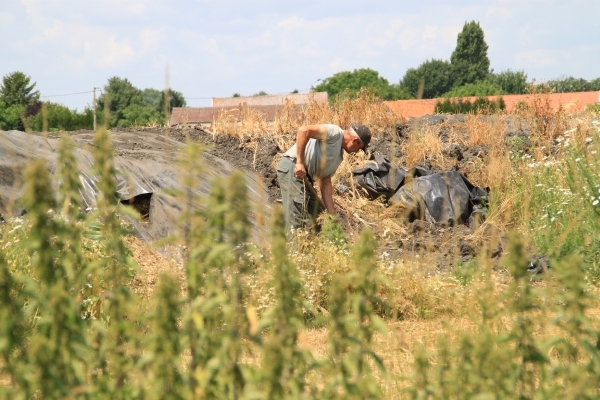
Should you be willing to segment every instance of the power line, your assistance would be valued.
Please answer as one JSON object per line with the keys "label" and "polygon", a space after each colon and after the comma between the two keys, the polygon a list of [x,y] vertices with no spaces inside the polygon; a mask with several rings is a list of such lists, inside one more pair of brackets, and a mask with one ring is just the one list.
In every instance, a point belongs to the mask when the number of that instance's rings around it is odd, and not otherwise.
{"label": "power line", "polygon": [[[63,94],[51,95],[39,96],[42,98],[57,97],[61,97],[77,95],[93,93],[93,91],[84,91],[86,92],[82,92]],[[199,99],[206,100],[211,100],[215,97],[189,97],[185,96],[186,99],[193,100]],[[294,94],[296,93],[288,92],[281,92],[283,93],[279,93],[263,95],[265,97],[273,96],[277,96],[289,94]],[[297,91],[300,92],[309,91],[313,89],[311,88],[307,89],[303,89]],[[253,96],[239,96],[242,97],[255,97]],[[101,89],[97,89],[100,90],[101,92]]]}
{"label": "power line", "polygon": [[93,93],[93,91],[88,91],[84,92],[73,93],[65,94],[55,95],[39,96],[43,98],[54,97],[59,97],[76,95]]}

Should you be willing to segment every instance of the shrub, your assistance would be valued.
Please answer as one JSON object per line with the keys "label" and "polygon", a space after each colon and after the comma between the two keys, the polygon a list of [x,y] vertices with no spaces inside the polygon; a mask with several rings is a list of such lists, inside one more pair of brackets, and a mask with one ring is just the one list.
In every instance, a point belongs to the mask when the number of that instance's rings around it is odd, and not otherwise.
{"label": "shrub", "polygon": [[463,114],[472,113],[476,114],[483,113],[494,113],[505,109],[505,103],[501,96],[497,100],[493,101],[481,97],[472,102],[461,98],[453,99],[437,100],[434,112],[439,113]]}
{"label": "shrub", "polygon": [[343,71],[335,74],[331,77],[324,79],[325,80],[313,89],[316,91],[326,91],[332,103],[338,97],[348,96],[352,98],[356,97],[363,88],[369,90],[381,99],[388,100],[405,99],[410,97],[406,91],[401,87],[397,85],[390,85],[387,79],[379,76],[379,72],[366,68],[350,71]]}
{"label": "shrub", "polygon": [[514,71],[510,70],[505,70],[498,73],[491,72],[486,79],[487,82],[499,86],[505,94],[527,94],[530,85],[527,81],[527,76],[524,71]]}
{"label": "shrub", "polygon": [[453,88],[453,89],[443,95],[443,97],[451,98],[458,97],[472,97],[491,96],[504,94],[503,89],[497,84],[484,80],[486,81],[480,81],[476,83],[468,83],[462,86]]}
{"label": "shrub", "polygon": [[4,103],[0,102],[0,129],[5,130],[25,130],[23,121],[26,109],[26,107],[21,105],[13,105],[6,107]]}
{"label": "shrub", "polygon": [[589,105],[586,107],[586,110],[596,114],[600,116],[600,103],[597,104]]}
{"label": "shrub", "polygon": [[[50,131],[55,131],[59,130],[70,131],[81,129],[93,129],[93,110],[89,108],[85,108],[83,112],[79,112],[57,103],[43,103],[41,110],[27,119],[27,122],[31,130],[40,132],[44,130],[44,122],[47,124],[45,128]],[[100,122],[103,116],[99,115]]]}

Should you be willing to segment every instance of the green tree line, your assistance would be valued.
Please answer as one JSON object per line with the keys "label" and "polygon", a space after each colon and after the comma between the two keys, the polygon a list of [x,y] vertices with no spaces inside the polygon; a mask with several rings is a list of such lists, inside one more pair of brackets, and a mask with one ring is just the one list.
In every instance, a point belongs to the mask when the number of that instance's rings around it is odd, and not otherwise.
{"label": "green tree line", "polygon": [[[81,111],[69,108],[59,103],[40,101],[40,92],[35,89],[36,83],[32,81],[30,77],[22,72],[16,71],[4,76],[0,90],[0,129],[9,130],[57,131],[62,130],[70,131],[80,129],[93,129],[93,105],[88,105]],[[112,77],[108,81],[97,101],[97,123],[109,127],[147,126],[152,124],[163,125],[166,121],[164,116],[171,113],[173,107],[181,107],[187,105],[183,93],[173,90],[168,91],[168,107],[165,106],[166,92],[150,88],[141,90],[137,88],[126,78]],[[110,120],[104,121],[104,114],[110,115]]]}

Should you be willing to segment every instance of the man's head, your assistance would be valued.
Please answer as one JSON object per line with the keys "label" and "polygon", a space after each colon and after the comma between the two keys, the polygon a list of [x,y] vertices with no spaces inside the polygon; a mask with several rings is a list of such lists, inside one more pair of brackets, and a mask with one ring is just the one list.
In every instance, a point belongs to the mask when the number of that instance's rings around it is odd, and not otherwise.
{"label": "man's head", "polygon": [[353,125],[348,128],[350,139],[346,145],[345,150],[350,153],[354,153],[362,149],[366,154],[367,147],[370,142],[371,138],[371,133],[368,127],[361,125]]}

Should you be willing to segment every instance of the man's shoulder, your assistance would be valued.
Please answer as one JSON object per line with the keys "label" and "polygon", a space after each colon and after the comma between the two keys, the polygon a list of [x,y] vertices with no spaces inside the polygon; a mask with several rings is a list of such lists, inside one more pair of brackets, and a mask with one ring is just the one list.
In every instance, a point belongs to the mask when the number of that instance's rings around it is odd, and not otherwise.
{"label": "man's shoulder", "polygon": [[333,124],[323,124],[327,131],[327,134],[328,138],[336,138],[340,136],[343,136],[343,129],[337,125]]}
{"label": "man's shoulder", "polygon": [[330,130],[343,131],[343,129],[339,126],[335,124],[327,123],[325,124],[321,124],[326,127],[326,129]]}

